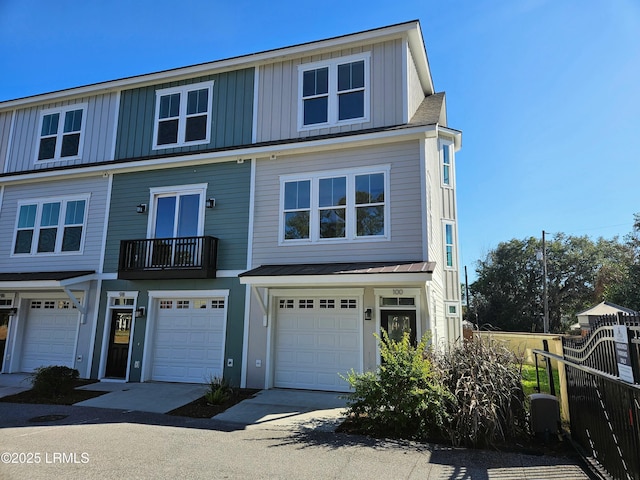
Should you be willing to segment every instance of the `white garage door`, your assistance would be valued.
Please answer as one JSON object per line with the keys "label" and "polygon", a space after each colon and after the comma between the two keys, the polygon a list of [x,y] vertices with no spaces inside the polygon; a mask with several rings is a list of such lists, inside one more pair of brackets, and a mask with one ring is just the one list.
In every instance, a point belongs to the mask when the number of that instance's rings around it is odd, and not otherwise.
{"label": "white garage door", "polygon": [[274,387],[337,391],[349,391],[349,385],[338,374],[346,375],[351,369],[360,370],[360,336],[358,299],[352,298],[277,298],[277,318],[275,324]]}
{"label": "white garage door", "polygon": [[155,322],[151,374],[152,380],[172,382],[205,383],[213,376],[222,377],[226,318],[225,299],[159,299]]}
{"label": "white garage door", "polygon": [[52,365],[61,365],[73,368],[74,364],[74,349],[79,321],[79,312],[69,300],[46,299],[30,300],[24,331],[20,371],[31,372],[38,367]]}

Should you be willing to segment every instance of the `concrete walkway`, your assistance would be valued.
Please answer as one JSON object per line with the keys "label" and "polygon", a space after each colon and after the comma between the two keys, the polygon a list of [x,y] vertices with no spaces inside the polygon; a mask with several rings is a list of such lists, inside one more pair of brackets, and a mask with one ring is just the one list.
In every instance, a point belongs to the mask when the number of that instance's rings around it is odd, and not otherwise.
{"label": "concrete walkway", "polygon": [[118,409],[128,411],[137,411],[159,413],[166,413],[202,397],[208,386],[201,384],[169,383],[158,383],[152,382],[140,383],[100,382],[80,387],[79,389],[110,392],[103,395],[77,403],[76,406]]}
{"label": "concrete walkway", "polygon": [[20,393],[31,389],[31,385],[30,374],[16,373],[14,374],[0,374],[0,398]]}

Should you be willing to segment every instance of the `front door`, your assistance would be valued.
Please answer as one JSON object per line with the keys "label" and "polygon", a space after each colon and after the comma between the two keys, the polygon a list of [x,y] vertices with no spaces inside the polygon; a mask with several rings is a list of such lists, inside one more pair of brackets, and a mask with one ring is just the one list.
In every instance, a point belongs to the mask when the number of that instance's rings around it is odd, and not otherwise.
{"label": "front door", "polygon": [[381,310],[381,328],[387,332],[391,340],[397,341],[401,340],[405,332],[409,332],[410,341],[412,345],[416,345],[416,312],[411,310]]}
{"label": "front door", "polygon": [[132,310],[112,310],[111,317],[111,324],[105,376],[113,378],[126,378],[126,374],[129,354],[129,347],[131,335],[132,314]]}

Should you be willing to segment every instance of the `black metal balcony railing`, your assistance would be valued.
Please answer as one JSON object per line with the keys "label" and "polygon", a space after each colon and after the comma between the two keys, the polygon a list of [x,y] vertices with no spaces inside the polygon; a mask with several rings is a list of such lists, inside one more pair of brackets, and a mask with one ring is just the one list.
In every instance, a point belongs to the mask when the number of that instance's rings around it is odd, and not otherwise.
{"label": "black metal balcony railing", "polygon": [[216,278],[217,250],[218,239],[210,236],[203,236],[199,237],[161,238],[150,239],[121,240],[118,271],[118,278],[125,279],[173,279]]}

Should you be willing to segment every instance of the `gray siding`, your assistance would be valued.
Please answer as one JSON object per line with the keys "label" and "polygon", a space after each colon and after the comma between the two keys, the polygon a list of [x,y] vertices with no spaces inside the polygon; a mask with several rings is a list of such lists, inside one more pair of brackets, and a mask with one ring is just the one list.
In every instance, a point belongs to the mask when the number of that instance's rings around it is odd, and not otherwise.
{"label": "gray siding", "polygon": [[[403,65],[403,40],[395,40],[364,47],[347,49],[320,55],[270,64],[260,67],[259,75],[256,141],[260,142],[327,134],[401,124],[403,120],[403,94],[404,88],[402,71]],[[370,121],[366,123],[298,132],[297,128],[298,90],[298,65],[355,54],[363,52],[371,52],[371,102]]]}
{"label": "gray siding", "polygon": [[[84,179],[66,180],[5,186],[2,207],[0,214],[0,258],[3,259],[0,268],[4,272],[64,271],[69,270],[98,270],[101,253],[104,224],[104,218],[106,209],[108,180],[100,176]],[[62,196],[90,194],[88,205],[87,220],[85,227],[85,240],[84,249],[81,254],[74,253],[53,255],[11,256],[17,215],[17,204],[19,200],[62,197]]]}
{"label": "gray siding", "polygon": [[[251,143],[252,131],[254,69],[250,68],[180,81],[127,90],[122,92],[118,126],[118,134],[115,155],[116,159],[130,158],[169,154],[194,152],[214,148],[222,148],[247,144]],[[155,115],[156,90],[213,80],[212,128],[210,144],[152,150]]]}
{"label": "gray siding", "polygon": [[212,209],[205,209],[204,235],[219,238],[217,266],[219,270],[237,270],[246,268],[246,261],[250,188],[250,162],[239,163],[232,162],[129,173],[114,176],[107,242],[106,247],[105,272],[117,272],[120,241],[127,239],[146,239],[149,214],[136,214],[136,204],[149,204],[150,188],[208,183],[207,197],[216,198],[216,207]]}
{"label": "gray siding", "polygon": [[11,126],[12,112],[1,112],[0,115],[0,173],[5,171],[5,167],[7,158],[7,154],[9,145],[9,139],[11,130]]}
{"label": "gray siding", "polygon": [[[60,166],[69,166],[86,164],[110,160],[115,122],[115,111],[117,94],[112,93],[68,101],[49,104],[18,110],[16,114],[10,156],[6,171],[11,172],[27,171]],[[81,158],[69,160],[43,161],[37,162],[37,155],[39,143],[40,112],[47,109],[82,103],[87,103],[86,118],[83,118],[84,134]]]}
{"label": "gray siding", "polygon": [[[420,157],[418,141],[303,155],[279,157],[274,161],[267,159],[258,159],[256,178],[253,250],[253,267],[263,264],[356,261],[413,261],[422,259],[422,208],[416,199],[420,199]],[[302,245],[278,245],[278,235],[280,208],[280,176],[285,174],[327,171],[391,164],[389,201],[390,205],[390,225],[391,241],[355,241],[330,244],[322,243]]]}

